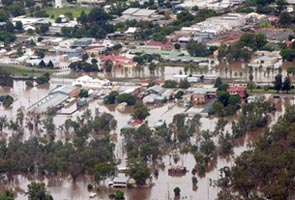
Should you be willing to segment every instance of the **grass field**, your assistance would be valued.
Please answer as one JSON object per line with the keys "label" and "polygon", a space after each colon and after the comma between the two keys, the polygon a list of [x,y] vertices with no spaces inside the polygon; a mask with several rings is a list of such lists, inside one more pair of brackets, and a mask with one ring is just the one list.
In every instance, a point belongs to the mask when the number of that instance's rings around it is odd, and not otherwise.
{"label": "grass field", "polygon": [[[259,94],[278,94],[276,90],[271,89],[267,90],[261,89],[253,89],[252,92],[249,88],[248,91],[248,93]],[[294,94],[295,90],[295,89],[291,89],[289,92],[289,94]],[[284,94],[285,94],[285,92],[281,93]]]}
{"label": "grass field", "polygon": [[8,66],[4,65],[6,66],[2,66],[1,65],[0,70],[14,75],[25,76],[39,76],[47,72],[51,74],[55,71],[50,70],[46,71],[41,71],[37,69],[33,69],[31,70],[27,69],[23,69],[11,66]]}
{"label": "grass field", "polygon": [[73,14],[73,18],[75,18],[79,17],[82,11],[84,10],[85,13],[88,14],[90,10],[90,8],[76,7],[67,7],[63,8],[48,8],[46,11],[47,15],[48,13],[50,18],[53,14],[54,15],[54,19],[56,19],[59,15],[64,14],[68,12],[71,12]]}

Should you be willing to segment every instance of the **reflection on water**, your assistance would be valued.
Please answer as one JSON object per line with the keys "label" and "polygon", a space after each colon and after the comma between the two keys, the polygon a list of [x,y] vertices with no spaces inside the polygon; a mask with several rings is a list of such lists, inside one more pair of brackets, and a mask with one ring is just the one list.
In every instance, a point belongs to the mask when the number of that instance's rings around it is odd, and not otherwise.
{"label": "reflection on water", "polygon": [[[179,177],[174,177],[168,176],[169,156],[164,156],[163,161],[166,167],[159,171],[159,176],[152,179],[155,184],[152,188],[145,188],[123,189],[128,199],[157,199],[162,200],[172,198],[174,195],[173,190],[176,186],[181,188],[181,195],[186,199],[207,199],[212,200],[217,197],[218,189],[210,184],[211,180],[216,180],[219,175],[218,169],[227,166],[232,166],[235,157],[239,155],[245,150],[250,148],[250,144],[266,129],[256,129],[250,133],[236,140],[236,146],[233,150],[233,154],[226,157],[218,157],[217,161],[212,163],[210,171],[203,177],[198,177],[197,190],[193,190],[191,170],[195,167],[195,160],[192,154],[187,154],[181,155],[179,162],[185,166],[190,171],[185,176]],[[27,184],[34,180],[42,181],[47,184],[48,189],[55,199],[88,199],[89,193],[87,190],[87,184],[94,181],[89,177],[79,177],[76,183],[73,183],[69,177],[51,177],[47,178],[43,177],[28,176],[26,177],[19,175],[14,177],[12,181],[8,182],[3,182],[0,186],[0,190],[6,188],[10,188],[17,192],[17,199],[28,199],[24,194]],[[37,88],[27,89],[24,82],[20,81],[14,83],[14,88],[10,89],[6,89],[0,88],[0,95],[11,94],[16,100],[13,105],[13,108],[7,110],[0,106],[0,111],[1,115],[7,115],[8,118],[14,118],[17,109],[21,106],[27,107],[41,98],[46,95],[49,89],[56,86],[53,84]],[[113,114],[117,121],[117,130],[113,133],[116,143],[116,147],[114,151],[115,156],[122,159],[121,167],[126,165],[126,154],[123,149],[122,137],[119,133],[121,128],[126,125],[131,118],[129,109],[123,113],[116,110],[114,106],[106,106],[101,104],[99,100],[95,100],[89,105],[89,109],[93,112],[98,107],[100,112],[107,112]],[[174,103],[169,103],[163,106],[151,108],[151,115],[148,117],[149,125],[152,126],[160,119],[165,120],[167,124],[171,123],[174,115],[185,111],[185,108],[177,105],[171,106]],[[272,121],[275,120],[285,112],[285,107],[294,102],[287,99],[281,99],[276,105],[277,111],[271,115]],[[201,130],[209,130],[213,131],[219,118],[211,118],[201,117]],[[107,199],[113,189],[106,187],[102,187],[95,199]],[[57,116],[53,119],[57,126],[61,125],[65,120],[65,116]],[[225,131],[231,131],[231,121],[237,117],[235,116],[226,119],[230,122],[225,126]],[[82,114],[84,110],[80,110],[73,115],[73,119]],[[25,130],[24,139],[29,139],[30,133]],[[104,182],[107,183],[109,179]]]}

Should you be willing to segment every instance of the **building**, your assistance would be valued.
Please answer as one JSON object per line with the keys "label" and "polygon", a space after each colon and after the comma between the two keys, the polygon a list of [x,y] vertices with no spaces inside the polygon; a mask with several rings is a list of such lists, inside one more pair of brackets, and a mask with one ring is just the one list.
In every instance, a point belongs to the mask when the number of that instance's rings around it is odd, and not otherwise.
{"label": "building", "polygon": [[61,108],[63,104],[67,99],[74,98],[78,96],[80,92],[80,88],[79,87],[69,86],[57,86],[57,87],[51,90],[48,95],[37,102],[28,108],[29,111],[31,112],[44,113],[48,112],[49,109],[57,109]]}
{"label": "building", "polygon": [[265,69],[269,68],[270,69],[278,69],[282,64],[282,59],[280,53],[276,51],[272,52],[266,51],[258,51],[254,54],[256,55],[248,65],[254,68],[259,68],[261,67]]}
{"label": "building", "polygon": [[76,79],[72,84],[74,86],[79,86],[85,88],[93,88],[97,89],[109,87],[112,87],[112,82],[106,79],[100,80],[102,79],[95,79],[87,75],[85,75]]}
{"label": "building", "polygon": [[163,43],[162,42],[152,41],[151,41],[144,44],[146,45],[142,46],[141,47],[141,48],[148,49],[164,50],[169,51],[173,50],[175,48],[172,45]]}
{"label": "building", "polygon": [[113,66],[118,67],[128,68],[132,68],[137,67],[135,66],[139,63],[132,61],[133,60],[124,56],[108,55],[104,55],[103,57],[102,55],[101,62],[102,60],[102,65],[104,65],[104,64],[107,60],[111,60],[113,62]]}
{"label": "building", "polygon": [[55,0],[55,2],[54,7],[57,8],[62,8],[63,6],[62,0]]}
{"label": "building", "polygon": [[119,187],[126,188],[129,180],[129,177],[122,176],[118,176],[114,178],[113,181],[113,187]]}
{"label": "building", "polygon": [[190,101],[191,99],[192,104],[202,104],[207,103],[209,99],[216,98],[217,94],[217,88],[194,88],[191,97]]}
{"label": "building", "polygon": [[72,45],[72,47],[80,47],[84,48],[90,45],[95,43],[97,41],[93,38],[82,38],[78,39],[75,39]]}
{"label": "building", "polygon": [[247,86],[243,85],[230,85],[227,90],[228,91],[230,95],[238,95],[242,98],[246,98],[247,96]]}
{"label": "building", "polygon": [[151,21],[158,20],[164,17],[162,15],[158,15],[156,14],[156,10],[147,9],[133,8],[128,8],[128,9],[122,12],[122,16],[119,18],[115,20],[115,22],[118,21],[134,20],[141,21]]}

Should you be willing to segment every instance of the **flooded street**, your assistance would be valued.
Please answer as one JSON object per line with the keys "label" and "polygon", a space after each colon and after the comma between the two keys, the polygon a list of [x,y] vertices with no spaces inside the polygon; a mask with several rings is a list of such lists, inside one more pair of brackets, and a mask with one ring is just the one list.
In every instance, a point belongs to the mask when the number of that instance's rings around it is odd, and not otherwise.
{"label": "flooded street", "polygon": [[[216,199],[218,190],[211,182],[218,179],[219,175],[219,169],[225,166],[231,166],[234,162],[234,158],[250,147],[251,143],[266,129],[258,129],[236,140],[236,146],[233,150],[233,154],[223,158],[219,156],[204,177],[197,176],[198,180],[197,189],[193,191],[191,170],[195,167],[196,162],[193,155],[189,153],[180,156],[179,164],[186,166],[189,172],[185,176],[177,177],[168,176],[168,169],[169,163],[174,161],[169,160],[169,156],[163,156],[163,162],[165,166],[164,170],[159,170],[159,174],[158,178],[153,177],[154,186],[150,188],[143,188],[123,189],[126,195],[127,199],[133,200],[142,199],[152,199],[156,200],[173,199],[174,196],[173,189],[180,186],[182,198],[187,199],[198,199],[211,200]],[[6,188],[11,189],[17,193],[17,199],[24,200],[28,198],[23,194],[27,188],[27,184],[36,179],[44,182],[54,199],[72,199],[83,200],[88,199],[89,193],[87,189],[87,185],[95,182],[89,177],[79,177],[76,183],[72,183],[72,180],[68,177],[26,177],[19,175],[14,177],[14,180],[1,185],[0,190]],[[24,81],[15,81],[12,90],[0,88],[0,95],[9,94],[15,98],[12,109],[7,110],[0,106],[0,111],[1,115],[5,115],[10,119],[15,118],[18,108],[22,106],[26,108],[43,97],[47,95],[48,91],[61,83],[55,82],[49,85],[42,87],[35,87],[31,89],[27,89]],[[116,130],[113,134],[116,146],[114,152],[115,157],[122,160],[120,166],[126,166],[126,154],[123,148],[123,136],[120,135],[120,128],[126,126],[131,117],[129,108],[123,113],[118,111],[115,106],[106,106],[101,103],[101,99],[91,102],[88,108],[94,113],[95,109],[98,108],[100,112],[104,112],[111,113],[117,121],[117,126]],[[160,107],[151,107],[150,113],[151,115],[147,118],[149,126],[153,127],[156,122],[161,119],[166,121],[167,124],[171,123],[174,115],[186,111],[185,107],[179,106],[172,102]],[[282,99],[276,103],[277,112],[272,113],[270,124],[272,124],[285,112],[286,106],[295,103],[291,99]],[[201,130],[209,130],[213,131],[219,118],[213,118],[201,117]],[[95,199],[107,199],[113,189],[103,186]],[[59,115],[53,118],[57,128],[68,118],[65,116]],[[81,109],[72,115],[72,119],[76,119],[76,117],[82,115],[85,109]],[[226,131],[231,131],[231,121],[234,117],[228,119],[229,121],[225,128]],[[31,136],[27,129],[23,137],[24,141]],[[63,84],[71,84],[70,81],[64,80]],[[57,138],[62,139],[62,134],[57,134]],[[4,131],[8,137],[12,134]],[[106,185],[110,179],[105,180]]]}

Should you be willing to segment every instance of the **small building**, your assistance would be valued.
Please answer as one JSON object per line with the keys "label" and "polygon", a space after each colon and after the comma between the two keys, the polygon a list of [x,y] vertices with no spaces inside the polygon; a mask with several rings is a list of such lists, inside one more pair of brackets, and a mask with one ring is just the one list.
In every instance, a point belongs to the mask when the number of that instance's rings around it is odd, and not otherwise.
{"label": "small building", "polygon": [[171,166],[168,170],[168,175],[173,176],[180,176],[185,175],[187,171],[186,167],[182,166]]}
{"label": "small building", "polygon": [[113,187],[117,187],[126,188],[128,184],[129,178],[129,177],[122,176],[118,176],[114,178],[113,181]]}
{"label": "small building", "polygon": [[247,96],[247,86],[243,85],[230,85],[227,90],[228,91],[230,95],[238,95],[242,98],[246,98]]}
{"label": "small building", "polygon": [[77,102],[77,106],[80,107],[84,106],[88,104],[88,102],[87,98],[83,98],[85,97],[78,99]]}
{"label": "small building", "polygon": [[149,94],[160,94],[164,93],[165,89],[162,87],[158,85],[154,85],[154,86],[148,88],[145,92]]}
{"label": "small building", "polygon": [[85,75],[76,79],[72,84],[74,86],[79,86],[85,88],[91,88],[100,89],[98,88],[112,87],[112,82],[106,79],[104,79],[102,80],[97,78],[95,79],[87,75]]}
{"label": "small building", "polygon": [[191,102],[194,104],[202,104],[207,103],[209,99],[216,98],[217,92],[217,88],[195,88],[191,96]]}
{"label": "small building", "polygon": [[81,48],[87,47],[87,46],[92,44],[95,43],[95,39],[93,38],[81,38],[79,39],[75,39],[73,44],[71,45],[74,47],[83,47]]}

